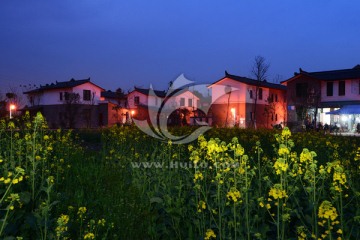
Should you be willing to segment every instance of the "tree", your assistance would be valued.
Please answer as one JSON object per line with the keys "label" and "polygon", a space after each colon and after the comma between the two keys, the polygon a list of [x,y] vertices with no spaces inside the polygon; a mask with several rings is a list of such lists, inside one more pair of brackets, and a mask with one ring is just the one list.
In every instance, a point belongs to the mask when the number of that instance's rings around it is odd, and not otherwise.
{"label": "tree", "polygon": [[226,95],[227,94],[228,94],[227,107],[226,113],[225,126],[226,128],[228,125],[228,118],[229,110],[230,100],[232,89],[230,85],[226,85],[224,90]]}
{"label": "tree", "polygon": [[63,120],[65,120],[61,122],[62,127],[63,126],[65,126],[69,128],[74,128],[76,121],[76,117],[78,113],[79,108],[77,105],[79,104],[80,100],[80,95],[77,93],[72,93],[66,92],[65,95],[65,115]]}
{"label": "tree", "polygon": [[115,112],[113,115],[115,118],[118,124],[122,123],[121,122],[121,118],[122,114],[118,114],[122,111],[121,110],[127,107],[127,100],[124,100],[125,96],[125,94],[121,88],[117,88],[115,91],[116,105],[112,108]]}
{"label": "tree", "polygon": [[253,121],[252,123],[255,129],[256,129],[256,119],[257,113],[256,115],[257,107],[258,94],[260,83],[261,81],[265,81],[266,79],[268,70],[270,66],[270,64],[266,62],[265,58],[261,56],[256,56],[254,60],[254,63],[251,72],[252,74],[258,82],[258,84],[256,84],[254,104],[253,113],[254,111],[254,116],[252,120]]}

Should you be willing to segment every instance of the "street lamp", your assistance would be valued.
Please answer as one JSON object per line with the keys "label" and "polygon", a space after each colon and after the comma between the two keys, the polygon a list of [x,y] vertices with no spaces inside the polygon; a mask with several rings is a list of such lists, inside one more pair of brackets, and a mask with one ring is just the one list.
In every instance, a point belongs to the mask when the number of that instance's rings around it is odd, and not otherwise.
{"label": "street lamp", "polygon": [[16,109],[16,106],[14,104],[10,104],[9,108],[10,112],[10,119],[12,119],[12,111]]}

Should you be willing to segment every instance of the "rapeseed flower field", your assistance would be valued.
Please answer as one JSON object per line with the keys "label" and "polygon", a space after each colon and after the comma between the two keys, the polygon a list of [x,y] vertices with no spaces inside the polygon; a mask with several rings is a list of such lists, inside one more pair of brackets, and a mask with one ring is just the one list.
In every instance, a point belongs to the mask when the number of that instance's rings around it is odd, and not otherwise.
{"label": "rapeseed flower field", "polygon": [[[45,119],[39,114],[33,117],[27,114],[20,119],[0,120],[0,239],[7,239],[308,239],[360,239],[360,138],[336,136],[313,132],[292,133],[288,128],[281,130],[258,130],[231,128],[214,128],[190,144],[182,145],[159,141],[144,134],[134,126],[123,126],[92,130],[80,130],[48,129]],[[174,135],[184,135],[194,131],[192,127],[170,128]]]}

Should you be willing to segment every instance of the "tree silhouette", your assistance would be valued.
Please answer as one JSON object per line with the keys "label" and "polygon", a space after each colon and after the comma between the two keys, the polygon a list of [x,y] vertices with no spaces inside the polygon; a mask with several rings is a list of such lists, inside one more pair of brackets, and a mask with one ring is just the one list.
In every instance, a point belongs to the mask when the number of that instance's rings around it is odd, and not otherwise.
{"label": "tree silhouette", "polygon": [[254,63],[251,72],[252,74],[258,82],[255,87],[256,87],[255,91],[254,108],[253,107],[254,116],[252,120],[253,127],[256,129],[256,115],[258,98],[258,94],[260,86],[260,82],[262,81],[266,81],[267,73],[270,66],[270,64],[266,62],[265,58],[261,56],[256,56],[254,60]]}

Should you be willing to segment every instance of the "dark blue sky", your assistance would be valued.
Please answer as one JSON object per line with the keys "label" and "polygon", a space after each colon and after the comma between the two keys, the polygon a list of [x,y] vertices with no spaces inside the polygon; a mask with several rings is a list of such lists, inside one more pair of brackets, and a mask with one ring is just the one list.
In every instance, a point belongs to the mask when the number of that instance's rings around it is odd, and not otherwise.
{"label": "dark blue sky", "polygon": [[80,79],[91,77],[92,81],[106,89],[114,90],[118,87],[128,90],[135,85],[145,87],[153,84],[155,88],[166,89],[167,83],[183,72],[188,79],[201,83],[211,83],[224,76],[224,69],[230,73],[249,77],[255,55],[263,55],[271,65],[268,79],[273,80],[279,74],[282,80],[291,77],[301,66],[304,70],[313,71],[350,68],[360,63],[360,1],[356,0],[337,1],[333,0],[241,0],[208,1],[202,0],[153,0],[149,1],[143,0],[120,1],[116,0],[46,0],[40,1],[18,0],[1,0],[0,5],[0,79],[1,93],[6,87],[29,83],[38,85],[59,81],[66,81],[72,78]]}

